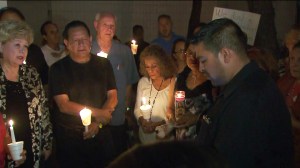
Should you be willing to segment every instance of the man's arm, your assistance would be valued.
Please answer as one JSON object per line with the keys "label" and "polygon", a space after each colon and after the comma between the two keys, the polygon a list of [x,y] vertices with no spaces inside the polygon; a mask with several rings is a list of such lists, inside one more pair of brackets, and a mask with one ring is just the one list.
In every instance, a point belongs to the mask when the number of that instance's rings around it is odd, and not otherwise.
{"label": "man's arm", "polygon": [[107,93],[107,99],[102,108],[106,108],[113,109],[115,108],[118,102],[117,95],[117,90],[115,89],[111,89],[113,90],[108,90]]}

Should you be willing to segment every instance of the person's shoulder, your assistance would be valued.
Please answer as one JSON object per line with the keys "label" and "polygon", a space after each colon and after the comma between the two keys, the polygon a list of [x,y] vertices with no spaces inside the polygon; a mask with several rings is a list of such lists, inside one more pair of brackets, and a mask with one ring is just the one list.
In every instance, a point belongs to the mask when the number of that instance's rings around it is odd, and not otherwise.
{"label": "person's shoulder", "polygon": [[144,76],[140,78],[139,83],[150,83],[150,79],[147,77]]}
{"label": "person's shoulder", "polygon": [[66,56],[52,64],[52,65],[49,67],[53,69],[53,67],[58,67],[65,64],[71,60],[69,56],[68,55]]}
{"label": "person's shoulder", "polygon": [[37,69],[31,65],[24,64],[20,65],[20,67],[21,71],[25,72],[23,73],[30,76],[33,74],[34,75],[38,75]]}
{"label": "person's shoulder", "polygon": [[159,37],[157,37],[151,41],[151,44],[155,44],[160,42],[161,40],[161,38]]}

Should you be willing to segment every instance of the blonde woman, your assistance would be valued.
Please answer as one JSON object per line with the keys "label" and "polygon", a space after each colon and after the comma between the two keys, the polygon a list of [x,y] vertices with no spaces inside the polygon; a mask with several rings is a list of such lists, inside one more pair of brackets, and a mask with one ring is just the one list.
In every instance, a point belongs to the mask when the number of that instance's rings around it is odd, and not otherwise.
{"label": "blonde woman", "polygon": [[2,21],[0,24],[0,50],[1,54],[0,65],[0,111],[4,117],[5,122],[9,119],[13,119],[14,123],[15,136],[17,141],[24,141],[24,147],[27,152],[27,158],[22,167],[35,168],[39,167],[39,163],[42,158],[46,159],[51,155],[52,133],[52,126],[49,119],[49,111],[47,106],[47,102],[41,80],[35,68],[30,67],[23,63],[26,59],[28,51],[28,46],[33,42],[33,34],[32,30],[25,22],[19,21]]}
{"label": "blonde woman", "polygon": [[[139,125],[139,136],[141,143],[147,143],[154,142],[158,140],[156,136],[155,129],[158,126],[165,124],[167,119],[166,117],[166,113],[168,101],[168,96],[170,88],[170,84],[175,81],[176,69],[175,65],[171,59],[171,57],[167,56],[164,50],[160,46],[156,45],[151,45],[143,49],[145,50],[141,53],[140,62],[140,71],[143,76],[139,81],[137,91],[137,95],[135,108],[134,112]],[[150,116],[150,120],[148,121],[143,118],[142,112],[140,109],[142,96],[146,98],[146,103],[151,105]]]}

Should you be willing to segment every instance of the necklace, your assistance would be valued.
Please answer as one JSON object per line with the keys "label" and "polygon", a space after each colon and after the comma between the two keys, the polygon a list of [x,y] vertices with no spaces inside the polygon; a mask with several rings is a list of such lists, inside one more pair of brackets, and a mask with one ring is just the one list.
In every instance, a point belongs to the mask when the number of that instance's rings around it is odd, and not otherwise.
{"label": "necklace", "polygon": [[[150,122],[152,117],[152,112],[155,102],[157,96],[159,92],[164,81],[164,79],[163,79],[160,85],[156,94],[152,103],[150,114]],[[149,106],[150,104],[150,100],[152,91],[152,87],[153,85],[151,80],[151,82],[150,95],[148,101]]]}

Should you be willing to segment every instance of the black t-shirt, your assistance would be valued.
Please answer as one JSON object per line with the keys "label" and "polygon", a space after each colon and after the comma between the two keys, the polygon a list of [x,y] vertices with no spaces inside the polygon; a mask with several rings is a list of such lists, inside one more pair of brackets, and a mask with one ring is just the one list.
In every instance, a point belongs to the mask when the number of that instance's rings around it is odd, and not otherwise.
{"label": "black t-shirt", "polygon": [[185,97],[187,98],[191,98],[199,96],[202,94],[206,94],[209,100],[212,100],[212,85],[210,81],[208,80],[201,84],[197,86],[193,89],[191,90],[187,87],[186,82],[188,75],[191,71],[191,69],[187,67],[185,67],[183,71],[179,74],[178,73],[176,84],[176,90],[186,91],[185,92]]}
{"label": "black t-shirt", "polygon": [[[67,94],[70,100],[77,103],[98,108],[101,108],[105,102],[107,98],[107,91],[111,90],[116,88],[115,80],[112,67],[108,59],[103,58],[92,55],[90,61],[86,63],[76,63],[68,56],[57,62],[51,66],[49,74],[49,95],[52,100],[54,95]],[[53,103],[53,107],[55,115],[55,123],[63,126],[70,127],[82,127],[82,123],[79,115],[77,116],[70,115],[63,113],[61,113],[55,103]]]}

